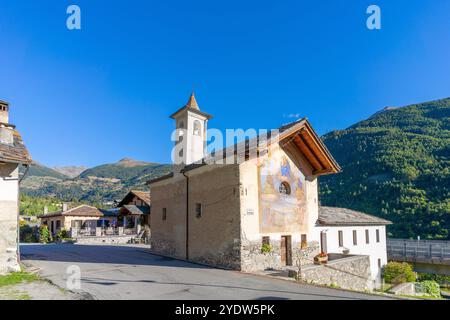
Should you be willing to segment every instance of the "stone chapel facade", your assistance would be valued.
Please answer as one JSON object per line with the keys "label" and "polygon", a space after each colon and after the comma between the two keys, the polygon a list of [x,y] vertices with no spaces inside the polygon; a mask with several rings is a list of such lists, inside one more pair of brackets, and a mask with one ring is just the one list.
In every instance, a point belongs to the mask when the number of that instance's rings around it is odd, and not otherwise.
{"label": "stone chapel facade", "polygon": [[[235,161],[231,164],[217,164],[218,154],[205,154],[207,121],[212,117],[201,111],[193,94],[187,105],[172,115],[177,127],[183,129],[174,151],[182,158],[181,164],[175,164],[173,173],[148,182],[152,199],[151,220],[152,230],[151,245],[154,252],[208,264],[244,271],[262,270],[269,268],[279,269],[284,266],[312,263],[312,259],[321,249],[314,228],[319,217],[319,208],[317,180],[320,175],[338,173],[340,168],[305,118],[284,126],[259,145],[260,137],[256,137],[256,143],[244,142],[243,148],[232,146],[235,159],[243,156],[244,162]],[[271,250],[262,250],[263,245]]]}

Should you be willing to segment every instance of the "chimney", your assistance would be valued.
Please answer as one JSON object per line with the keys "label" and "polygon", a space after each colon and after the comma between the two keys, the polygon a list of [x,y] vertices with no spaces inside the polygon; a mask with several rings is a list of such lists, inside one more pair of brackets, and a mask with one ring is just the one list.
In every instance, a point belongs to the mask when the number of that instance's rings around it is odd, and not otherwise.
{"label": "chimney", "polygon": [[48,214],[48,207],[46,206],[44,206],[44,215],[47,214]]}
{"label": "chimney", "polygon": [[63,203],[62,207],[62,211],[64,212],[68,211],[68,204],[67,203]]}
{"label": "chimney", "polygon": [[14,141],[14,136],[13,132],[14,130],[14,126],[10,126],[9,123],[9,105],[8,103],[1,100],[0,101],[0,143],[5,144],[12,145]]}
{"label": "chimney", "polygon": [[9,103],[8,103],[4,101],[0,100],[0,123],[9,124]]}

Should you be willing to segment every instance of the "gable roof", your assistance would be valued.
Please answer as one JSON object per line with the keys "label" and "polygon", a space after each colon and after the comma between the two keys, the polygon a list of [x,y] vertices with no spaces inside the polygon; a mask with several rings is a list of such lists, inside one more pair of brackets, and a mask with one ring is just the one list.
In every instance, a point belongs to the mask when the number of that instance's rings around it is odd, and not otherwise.
{"label": "gable roof", "polygon": [[120,202],[117,206],[117,207],[121,207],[129,203],[135,197],[139,198],[141,200],[148,206],[150,206],[151,201],[150,200],[150,193],[149,191],[145,191],[131,190]]}
{"label": "gable roof", "polygon": [[29,165],[32,161],[31,157],[27,149],[24,144],[24,143],[20,134],[13,125],[3,124],[7,127],[3,130],[11,130],[13,135],[13,143],[11,144],[0,143],[0,162],[12,163]]}
{"label": "gable roof", "polygon": [[146,215],[150,214],[150,208],[145,206],[128,205],[124,205],[121,209],[121,211],[122,213],[124,209],[132,215]]}
{"label": "gable roof", "polygon": [[102,217],[103,213],[98,209],[94,207],[86,205],[80,205],[80,206],[70,209],[66,211],[59,211],[46,214],[37,217],[40,218],[47,218],[61,216],[73,216],[94,217]]}
{"label": "gable roof", "polygon": [[393,223],[390,221],[370,215],[360,212],[344,208],[320,206],[319,209],[319,218],[317,222],[318,226],[358,226],[381,225],[388,225]]}
{"label": "gable roof", "polygon": [[[282,126],[278,130],[274,130],[265,134],[252,138],[223,149],[218,152],[214,152],[209,154],[203,159],[199,163],[195,163],[185,166],[182,172],[187,172],[203,166],[225,160],[227,155],[233,155],[237,157],[245,158],[245,161],[249,160],[251,156],[259,156],[267,152],[269,146],[275,143],[280,143],[283,147],[288,146],[294,147],[296,151],[302,153],[313,169],[313,174],[318,176],[321,175],[337,173],[342,170],[323,142],[313,129],[307,118],[304,118]],[[173,173],[168,174],[148,181],[148,185],[173,177]]]}
{"label": "gable roof", "polygon": [[209,154],[199,163],[191,164],[185,167],[184,172],[189,171],[209,163],[214,163],[220,160],[225,160],[226,156],[231,154],[249,160],[251,156],[258,156],[264,154],[272,144],[278,143],[283,147],[290,145],[302,153],[311,165],[314,175],[323,175],[341,172],[341,168],[326,147],[320,138],[315,132],[307,119],[303,119],[281,126],[279,129],[233,145],[224,149],[220,152]]}

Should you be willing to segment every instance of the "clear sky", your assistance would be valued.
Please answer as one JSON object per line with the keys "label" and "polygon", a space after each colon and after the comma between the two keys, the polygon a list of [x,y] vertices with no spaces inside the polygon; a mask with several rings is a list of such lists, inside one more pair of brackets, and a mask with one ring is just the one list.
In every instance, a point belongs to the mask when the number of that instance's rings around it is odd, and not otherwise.
{"label": "clear sky", "polygon": [[[167,117],[186,103],[193,88],[201,109],[215,116],[208,125],[222,130],[226,128],[275,128],[293,120],[289,115],[307,116],[319,134],[346,127],[369,116],[385,106],[401,106],[450,96],[450,0],[417,1],[395,0],[254,1],[138,0],[117,1],[93,0],[2,0],[0,4],[0,99],[10,101],[12,122],[18,126],[34,159],[47,165],[94,165],[115,162],[124,157],[159,162],[170,162],[172,120]],[[66,27],[66,8],[75,3],[81,8],[82,30],[70,32]],[[381,7],[382,30],[369,30],[366,26],[366,9],[372,3]]]}

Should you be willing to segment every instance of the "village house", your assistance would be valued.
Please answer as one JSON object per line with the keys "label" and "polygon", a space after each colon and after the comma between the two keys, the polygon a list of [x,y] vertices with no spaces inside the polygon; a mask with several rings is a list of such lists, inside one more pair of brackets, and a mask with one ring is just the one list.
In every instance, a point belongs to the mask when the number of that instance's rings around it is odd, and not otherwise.
{"label": "village house", "polygon": [[[82,205],[69,209],[67,204],[62,204],[62,210],[50,213],[46,212],[38,217],[41,221],[41,225],[46,225],[53,237],[61,230],[67,230],[70,236],[79,242],[99,242],[124,243],[144,240],[150,236],[149,218],[150,212],[150,194],[147,192],[132,190],[119,202],[116,208],[108,209],[100,209],[86,205]],[[94,239],[93,237],[102,238],[104,239]]]}
{"label": "village house", "polygon": [[[206,154],[207,123],[211,116],[200,109],[193,94],[187,104],[172,115],[176,129],[181,132],[175,146],[182,161],[173,165],[173,173],[148,182],[152,198],[150,222],[152,229],[151,244],[153,252],[222,267],[245,271],[292,268],[299,267],[303,278],[322,284],[336,283],[342,287],[364,290],[371,289],[379,282],[379,270],[386,262],[385,226],[387,221],[345,209],[319,207],[318,178],[324,174],[337,174],[341,170],[306,118],[283,126],[266,137],[259,136],[228,148],[235,160],[232,164],[218,164],[216,160],[222,160],[228,152],[214,152]],[[330,268],[314,265],[314,259],[322,252],[329,253]],[[371,240],[363,239],[367,232]],[[352,240],[355,231],[357,240]]]}
{"label": "village house", "polygon": [[54,236],[63,229],[71,232],[72,236],[76,236],[78,234],[74,234],[74,230],[85,230],[90,233],[94,234],[99,220],[103,218],[104,214],[98,209],[94,207],[86,205],[81,205],[71,209],[69,209],[67,204],[63,204],[61,211],[46,213],[37,217],[41,220],[41,225],[47,226],[52,236]]}
{"label": "village house", "polygon": [[18,233],[19,207],[19,186],[20,182],[19,171],[19,167],[23,165],[28,167],[31,163],[31,158],[24,144],[20,134],[15,128],[15,126],[9,123],[9,103],[0,100],[0,275],[12,271],[20,271],[19,258]]}
{"label": "village house", "polygon": [[374,281],[376,286],[380,286],[382,279],[382,267],[387,264],[387,253],[386,226],[392,222],[383,219],[352,210],[341,208],[319,206],[319,217],[315,229],[314,239],[320,239],[321,251],[327,253],[341,253],[348,252],[348,254],[369,256],[370,260],[371,279]]}
{"label": "village house", "polygon": [[124,225],[134,225],[144,227],[150,227],[150,222],[149,218],[150,214],[150,193],[143,191],[132,190],[118,203],[117,208],[119,208],[119,217]]}

